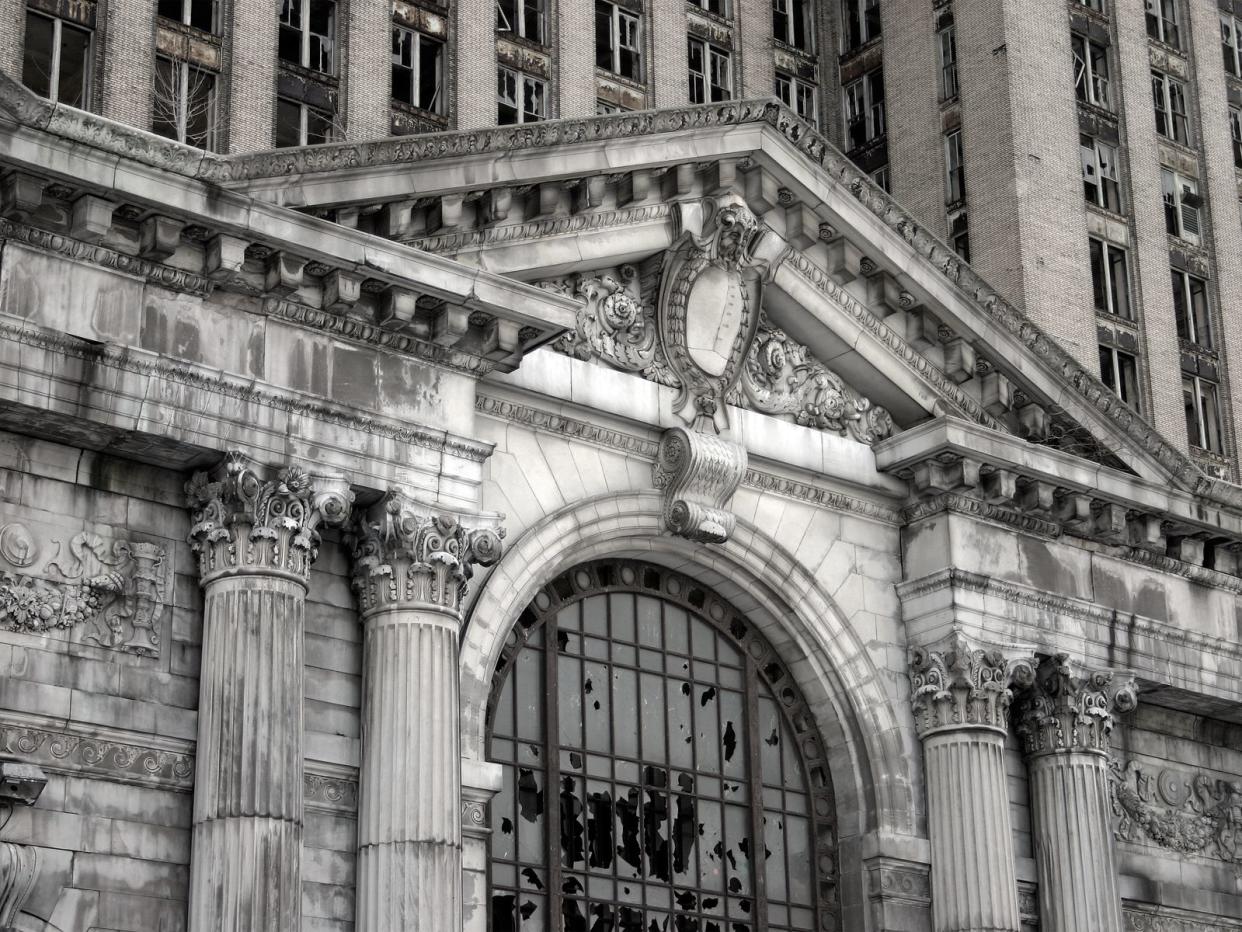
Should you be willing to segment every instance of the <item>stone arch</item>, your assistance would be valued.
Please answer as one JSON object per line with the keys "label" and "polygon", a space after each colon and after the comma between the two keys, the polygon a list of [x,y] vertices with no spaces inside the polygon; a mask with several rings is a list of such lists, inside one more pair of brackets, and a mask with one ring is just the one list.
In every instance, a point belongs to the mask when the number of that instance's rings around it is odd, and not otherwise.
{"label": "stone arch", "polygon": [[540,587],[574,564],[605,557],[631,557],[666,566],[694,579],[728,601],[760,630],[787,666],[812,709],[822,737],[829,747],[829,766],[836,796],[839,830],[843,839],[879,830],[913,835],[920,820],[910,760],[904,749],[901,719],[865,646],[842,613],[806,569],[765,532],[742,520],[728,543],[708,547],[666,534],[662,524],[662,498],[651,490],[598,496],[563,508],[534,525],[513,543],[476,593],[462,641],[460,676],[463,757],[486,760],[486,710],[494,672],[512,627]]}

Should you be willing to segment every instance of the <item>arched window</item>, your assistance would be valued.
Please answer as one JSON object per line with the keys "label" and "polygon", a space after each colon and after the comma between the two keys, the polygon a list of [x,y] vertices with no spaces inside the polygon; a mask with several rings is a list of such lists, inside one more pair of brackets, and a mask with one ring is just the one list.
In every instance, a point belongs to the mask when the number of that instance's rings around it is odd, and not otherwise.
{"label": "arched window", "polygon": [[823,745],[800,693],[766,641],[731,607],[691,579],[665,569],[623,560],[577,566],[542,589],[516,625],[494,678],[489,711],[489,755],[504,766],[504,785],[491,806],[491,926],[493,932],[818,932],[837,929],[835,812]]}

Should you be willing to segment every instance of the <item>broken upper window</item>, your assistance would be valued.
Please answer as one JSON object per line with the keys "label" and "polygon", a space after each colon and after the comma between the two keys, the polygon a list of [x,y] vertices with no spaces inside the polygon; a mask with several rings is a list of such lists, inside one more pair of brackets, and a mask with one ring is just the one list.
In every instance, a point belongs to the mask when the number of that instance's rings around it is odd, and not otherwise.
{"label": "broken upper window", "polygon": [[158,16],[214,34],[217,30],[215,0],[157,0]]}
{"label": "broken upper window", "polygon": [[64,20],[27,10],[23,65],[23,83],[36,93],[57,102],[84,109],[89,108],[92,35],[91,31]]}
{"label": "broken upper window", "polygon": [[216,130],[216,109],[215,76],[210,72],[185,62],[157,55],[153,77],[154,83],[152,132],[204,150],[214,148]]}
{"label": "broken upper window", "polygon": [[333,114],[329,112],[307,104],[281,97],[277,99],[276,141],[277,148],[319,144],[333,141],[335,135]]}
{"label": "broken upper window", "polygon": [[443,43],[413,30],[394,25],[392,32],[392,60],[391,64],[392,84],[392,97],[401,102],[437,114],[444,114],[443,73]]}
{"label": "broken upper window", "polygon": [[[774,669],[761,670],[734,630],[758,648],[748,626],[687,579],[633,564],[600,563],[574,569],[541,592],[517,626],[522,644],[501,666],[490,719],[489,757],[504,768],[503,788],[491,804],[492,932],[684,929],[712,932],[818,928],[817,819],[830,818],[826,795],[813,800],[799,743],[767,680]],[[780,691],[786,708],[801,704],[785,676]],[[679,592],[685,601],[656,594]]]}
{"label": "broken upper window", "polygon": [[595,9],[595,48],[596,66],[637,82],[642,80],[642,36],[640,15],[615,4],[596,0]]}
{"label": "broken upper window", "polygon": [[336,4],[331,0],[283,0],[280,16],[278,52],[281,60],[296,65],[327,74],[335,73],[335,22]]}
{"label": "broken upper window", "polygon": [[690,38],[688,42],[689,95],[691,104],[726,101],[732,98],[732,60],[728,51],[700,39]]}
{"label": "broken upper window", "polygon": [[777,71],[775,78],[775,92],[780,101],[802,118],[818,128],[818,116],[816,102],[816,89],[815,85],[793,75]]}
{"label": "broken upper window", "polygon": [[497,67],[497,121],[499,126],[541,121],[547,119],[547,98],[546,83],[540,79],[503,67]]}
{"label": "broken upper window", "polygon": [[546,45],[544,6],[543,0],[496,0],[496,32],[518,36],[536,44]]}

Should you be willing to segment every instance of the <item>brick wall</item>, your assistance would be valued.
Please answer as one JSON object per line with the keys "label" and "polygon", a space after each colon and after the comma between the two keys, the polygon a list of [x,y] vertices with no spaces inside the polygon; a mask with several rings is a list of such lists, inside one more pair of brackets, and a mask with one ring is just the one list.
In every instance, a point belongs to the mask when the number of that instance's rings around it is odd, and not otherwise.
{"label": "brick wall", "polygon": [[356,140],[386,137],[390,132],[390,72],[392,16],[390,0],[349,0],[347,64],[342,67],[343,85],[342,101],[348,138]]}
{"label": "brick wall", "polygon": [[[894,197],[921,222],[940,235],[945,231],[944,172],[938,86],[935,20],[931,4],[906,6],[889,3],[881,7],[891,190]],[[972,180],[968,175],[967,184],[969,191]]]}
{"label": "brick wall", "polygon": [[277,64],[276,59],[279,8],[271,5],[238,2],[231,5],[227,30],[232,40],[228,59],[229,79],[227,83],[228,152],[241,152],[272,148],[274,144],[274,130]]}
{"label": "brick wall", "polygon": [[750,98],[774,96],[775,87],[775,73],[773,47],[771,0],[735,0],[735,20],[740,70],[739,96]]}
{"label": "brick wall", "polygon": [[472,129],[496,124],[496,69],[494,0],[460,0],[453,4],[453,26],[457,42],[456,55],[450,54],[450,58],[455,60],[453,71],[454,114],[457,129]]}
{"label": "brick wall", "polygon": [[151,129],[154,55],[154,4],[149,0],[111,0],[101,5],[100,32],[95,49],[102,53],[102,115],[144,129]]}
{"label": "brick wall", "polygon": [[576,0],[556,4],[554,84],[554,91],[559,103],[556,115],[563,118],[585,117],[595,114],[594,5]]}

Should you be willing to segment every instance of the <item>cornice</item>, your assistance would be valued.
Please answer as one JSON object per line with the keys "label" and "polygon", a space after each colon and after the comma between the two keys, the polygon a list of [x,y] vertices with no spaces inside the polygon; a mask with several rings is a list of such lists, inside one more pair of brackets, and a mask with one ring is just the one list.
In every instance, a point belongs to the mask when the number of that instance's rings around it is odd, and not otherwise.
{"label": "cornice", "polygon": [[[652,462],[656,459],[659,443],[654,440],[525,404],[502,399],[480,393],[476,398],[476,409],[480,414],[512,422],[535,431],[556,434],[568,439],[589,443]],[[751,467],[746,469],[741,482],[742,486],[832,510],[851,513],[893,525],[901,524],[900,512],[894,508]]]}
{"label": "cornice", "polygon": [[149,359],[140,359],[137,352],[110,344],[101,344],[60,333],[17,326],[0,319],[0,339],[79,359],[110,366],[145,377],[166,380],[246,403],[252,403],[365,433],[380,436],[397,443],[418,446],[481,463],[491,455],[492,446],[442,432],[350,413],[345,409],[314,402],[293,395],[256,387],[253,381],[229,378],[212,370],[202,370],[186,365],[180,366],[159,361],[152,353]]}
{"label": "cornice", "polygon": [[672,206],[666,202],[652,205],[583,213],[570,216],[491,226],[483,229],[441,234],[409,240],[408,245],[432,253],[455,253],[474,248],[507,245],[559,235],[666,220],[672,214]]}

